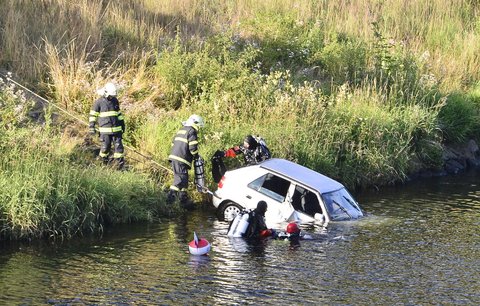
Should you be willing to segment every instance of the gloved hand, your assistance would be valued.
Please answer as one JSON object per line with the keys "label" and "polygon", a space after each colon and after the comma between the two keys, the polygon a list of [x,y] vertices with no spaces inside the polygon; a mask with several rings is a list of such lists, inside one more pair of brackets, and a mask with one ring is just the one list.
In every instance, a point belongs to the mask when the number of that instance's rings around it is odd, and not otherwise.
{"label": "gloved hand", "polygon": [[233,148],[231,148],[229,149],[224,152],[224,156],[227,157],[232,158],[236,156],[236,154]]}
{"label": "gloved hand", "polygon": [[94,127],[90,127],[89,129],[89,133],[92,135],[96,135],[97,133],[97,132]]}
{"label": "gloved hand", "polygon": [[262,230],[260,233],[260,237],[264,238],[267,237],[271,236],[272,234],[272,230],[270,229],[264,229],[266,230]]}

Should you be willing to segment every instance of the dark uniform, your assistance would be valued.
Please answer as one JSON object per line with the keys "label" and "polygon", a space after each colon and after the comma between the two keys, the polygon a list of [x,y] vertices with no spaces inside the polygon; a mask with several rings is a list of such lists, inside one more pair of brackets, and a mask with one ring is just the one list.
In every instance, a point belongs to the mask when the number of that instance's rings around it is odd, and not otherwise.
{"label": "dark uniform", "polygon": [[249,213],[249,218],[248,220],[249,224],[243,236],[245,238],[262,238],[267,237],[272,235],[272,230],[268,229],[265,222],[265,213],[267,209],[267,203],[264,201],[260,201],[255,209]]}
{"label": "dark uniform", "polygon": [[167,200],[170,202],[177,196],[181,202],[186,202],[188,199],[186,191],[188,184],[188,171],[191,167],[192,161],[198,158],[198,133],[199,127],[197,124],[185,125],[178,131],[173,140],[171,152],[169,158],[174,174],[174,179],[169,191]]}
{"label": "dark uniform", "polygon": [[[112,95],[107,97],[102,97],[96,100],[90,112],[89,123],[91,133],[95,133],[98,129],[100,136],[101,146],[99,156],[103,159],[104,163],[108,163],[112,142],[114,145],[114,152],[113,157],[118,163],[119,167],[122,167],[124,163],[124,149],[122,141],[122,135],[125,129],[124,117],[120,111],[118,99]],[[95,130],[95,125],[97,121],[99,128]]]}

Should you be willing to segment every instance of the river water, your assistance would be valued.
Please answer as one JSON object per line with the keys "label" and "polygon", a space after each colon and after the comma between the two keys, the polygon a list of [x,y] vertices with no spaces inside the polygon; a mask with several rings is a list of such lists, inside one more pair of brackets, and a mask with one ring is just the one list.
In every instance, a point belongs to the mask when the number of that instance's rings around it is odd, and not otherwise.
{"label": "river water", "polygon": [[[101,237],[92,237],[63,242],[0,243],[0,304],[103,305],[107,304],[124,305],[219,305],[248,304],[277,305],[281,303],[327,305],[480,305],[480,173],[468,173],[457,176],[430,179],[369,193],[365,192],[356,196],[368,216],[359,221],[328,224],[325,228],[321,226],[302,228],[314,238],[295,244],[286,241],[270,240],[255,244],[248,244],[241,239],[231,240],[226,237],[227,224],[217,220],[209,204],[183,217],[155,224],[137,224],[111,229]],[[208,256],[196,257],[188,253],[188,243],[192,240],[193,230],[211,242],[212,250]]]}

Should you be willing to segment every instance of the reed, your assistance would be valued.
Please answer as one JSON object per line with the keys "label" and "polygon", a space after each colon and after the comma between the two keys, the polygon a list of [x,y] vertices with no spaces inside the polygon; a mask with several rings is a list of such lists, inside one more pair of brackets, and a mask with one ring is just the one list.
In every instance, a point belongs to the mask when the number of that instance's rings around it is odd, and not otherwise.
{"label": "reed", "polygon": [[[259,2],[245,0],[232,2],[187,0],[181,2],[170,0],[160,2],[148,0],[138,1],[106,2],[84,0],[75,2],[60,0],[21,1],[5,0],[2,8],[0,25],[2,29],[1,62],[15,68],[17,72],[30,81],[44,78],[54,67],[44,65],[48,49],[44,48],[47,43],[60,49],[75,40],[77,58],[85,57],[94,62],[99,58],[113,60],[119,56],[128,57],[137,50],[157,49],[164,47],[175,33],[182,33],[193,39],[236,28],[247,21],[266,15],[288,16],[300,24],[315,22],[327,33],[341,33],[359,38],[364,41],[372,41],[371,23],[378,23],[382,32],[392,41],[406,45],[414,53],[422,54],[428,50],[432,72],[441,80],[441,86],[446,90],[460,89],[478,78],[479,64],[478,3],[467,0],[404,1],[400,0],[374,1],[300,1],[296,0],[278,1],[270,0]],[[266,21],[257,28],[268,29],[269,25]],[[247,35],[251,32],[241,29],[239,35]]]}
{"label": "reed", "polygon": [[21,239],[35,237],[70,237],[77,234],[101,231],[105,225],[143,221],[152,222],[159,217],[175,213],[178,208],[165,206],[165,198],[161,187],[146,176],[132,172],[119,172],[113,169],[92,165],[86,167],[71,160],[68,155],[57,155],[53,147],[58,145],[58,139],[42,136],[40,131],[30,131],[30,133],[23,133],[21,139],[18,133],[2,137],[0,168],[0,183],[2,190],[0,197],[1,232],[0,237],[12,239]]}
{"label": "reed", "polygon": [[166,206],[163,186],[146,175],[135,172],[120,172],[111,168],[98,166],[78,149],[80,140],[70,136],[65,142],[65,134],[59,133],[58,129],[54,126],[48,128],[32,123],[27,113],[33,104],[10,88],[0,90],[0,235],[0,239],[23,239],[35,237],[61,237],[68,238],[76,234],[102,231],[105,225],[143,221],[154,221],[160,217],[180,212],[179,206]]}

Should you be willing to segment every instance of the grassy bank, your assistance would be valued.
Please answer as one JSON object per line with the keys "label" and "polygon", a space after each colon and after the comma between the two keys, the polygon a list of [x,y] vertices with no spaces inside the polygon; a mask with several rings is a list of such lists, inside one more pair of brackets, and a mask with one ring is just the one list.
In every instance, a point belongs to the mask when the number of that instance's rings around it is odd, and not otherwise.
{"label": "grassy bank", "polygon": [[[123,87],[119,97],[127,119],[126,142],[167,166],[171,138],[180,125],[192,112],[206,117],[207,126],[202,130],[200,154],[208,160],[215,150],[238,144],[246,134],[258,134],[264,137],[275,156],[290,159],[338,179],[351,188],[388,184],[402,180],[420,168],[438,168],[442,166],[442,147],[446,144],[480,138],[480,42],[479,3],[465,0],[403,1],[398,0],[372,1],[222,1],[115,1],[4,0],[0,12],[0,64],[15,72],[19,78],[65,109],[87,120],[87,113],[95,97],[95,89],[112,79]],[[117,174],[91,167],[82,167],[54,152],[68,150],[58,131],[51,130],[48,135],[50,144],[41,156],[48,156],[48,162],[37,165],[37,143],[21,142],[12,148],[4,147],[6,168],[15,150],[31,152],[21,157],[50,176],[64,178],[39,193],[54,195],[43,208],[60,201],[84,208],[96,203],[77,228],[89,227],[102,217],[102,201],[112,201],[112,205],[126,210],[114,210],[112,219],[120,222],[148,218],[158,191],[149,178],[156,175],[125,173],[120,175],[123,186],[110,183],[99,185]],[[16,182],[29,170],[20,167],[5,169],[17,175]],[[129,204],[128,195],[134,196],[134,190],[143,201]],[[38,193],[30,191],[21,197],[37,200]],[[115,195],[117,190],[132,190],[119,200]],[[68,186],[64,193],[56,195],[57,186]],[[161,184],[168,185],[172,177],[161,177]],[[133,209],[139,213],[130,215],[129,205],[141,205]],[[38,181],[49,181],[34,171]],[[75,178],[68,175],[67,167],[72,167]],[[50,224],[46,232],[55,232],[56,228]],[[74,191],[83,185],[81,193]]]}
{"label": "grassy bank", "polygon": [[78,141],[70,135],[65,135],[47,122],[43,127],[31,122],[26,114],[30,102],[7,90],[0,93],[0,239],[20,239],[36,237],[63,237],[67,238],[80,233],[99,232],[106,225],[139,221],[154,221],[160,217],[179,212],[178,207],[165,205],[164,195],[159,185],[144,175],[133,172],[121,172],[97,165],[92,161],[81,155],[78,149]]}

